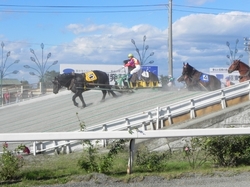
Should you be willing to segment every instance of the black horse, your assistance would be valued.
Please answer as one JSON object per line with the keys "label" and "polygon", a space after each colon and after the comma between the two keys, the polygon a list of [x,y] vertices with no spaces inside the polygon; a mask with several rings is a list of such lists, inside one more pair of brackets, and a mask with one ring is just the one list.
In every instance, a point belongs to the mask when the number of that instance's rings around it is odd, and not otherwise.
{"label": "black horse", "polygon": [[180,81],[185,81],[186,84],[189,90],[194,90],[209,91],[213,91],[221,88],[221,81],[218,79],[213,75],[206,74],[201,72],[197,70],[188,63],[183,63],[183,69],[182,76],[177,79],[177,81],[182,82]]}
{"label": "black horse", "polygon": [[118,96],[111,90],[111,87],[109,83],[109,79],[108,75],[104,72],[98,70],[94,70],[94,71],[87,72],[82,74],[76,73],[69,73],[61,74],[54,78],[53,82],[52,80],[53,86],[53,94],[57,94],[62,87],[66,87],[67,89],[72,91],[74,94],[72,98],[74,105],[78,107],[78,102],[77,104],[76,99],[78,96],[82,103],[82,108],[86,107],[86,104],[83,98],[82,93],[98,86],[98,90],[99,89],[103,92],[102,100],[100,101],[104,101],[106,96],[107,92],[112,94],[113,98],[114,97]]}

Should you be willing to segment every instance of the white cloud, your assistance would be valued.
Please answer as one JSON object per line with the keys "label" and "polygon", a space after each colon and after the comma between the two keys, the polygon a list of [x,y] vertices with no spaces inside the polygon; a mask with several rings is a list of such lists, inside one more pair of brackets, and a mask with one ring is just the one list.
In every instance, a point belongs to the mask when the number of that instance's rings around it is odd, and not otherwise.
{"label": "white cloud", "polygon": [[[249,13],[235,12],[216,14],[193,14],[183,17],[180,19],[173,23],[173,52],[174,68],[179,69],[182,67],[182,62],[187,61],[198,69],[200,68],[208,70],[209,67],[218,66],[226,66],[228,49],[226,45],[226,41],[229,41],[233,46],[236,39],[240,40],[238,47],[239,49],[239,53],[244,53],[243,48],[243,36],[247,36],[248,32],[250,29]],[[149,46],[146,56],[152,51],[156,54],[151,59],[155,61],[154,65],[159,65],[163,73],[167,74],[168,48],[168,31],[157,28],[150,25],[144,24],[135,25],[130,28],[118,24],[102,25],[92,25],[72,25],[68,26],[72,32],[77,34],[75,39],[64,49],[64,53],[59,54],[61,59],[66,59],[68,58],[71,63],[73,58],[76,63],[82,62],[87,63],[102,63],[119,64],[126,58],[127,54],[131,52],[136,54],[135,49],[130,39],[134,39],[139,50],[141,51],[143,46],[143,36],[146,35],[147,37],[145,44]]]}
{"label": "white cloud", "polygon": [[[109,24],[74,24],[67,25],[67,30],[74,34],[74,38],[69,42],[57,45],[45,45],[46,53],[51,52],[53,56],[49,59],[49,63],[57,60],[61,63],[74,63],[99,64],[103,63],[108,64],[122,64],[122,61],[127,58],[127,53],[133,53],[137,56],[134,45],[130,42],[133,38],[140,52],[143,47],[143,36],[147,36],[145,45],[149,45],[146,55],[147,57],[152,51],[155,54],[148,60],[154,60],[156,65],[160,67],[160,74],[167,74],[168,62],[168,29],[160,29],[151,25],[145,24],[139,24],[129,27],[125,27],[124,25],[115,23]],[[243,37],[248,36],[250,28],[250,14],[241,12],[230,12],[228,13],[221,13],[217,15],[213,14],[193,14],[181,18],[173,23],[173,48],[174,76],[179,76],[182,63],[187,61],[193,66],[199,70],[204,70],[208,71],[208,67],[219,66],[226,66],[228,50],[226,43],[228,40],[234,48],[236,38],[239,39],[238,48],[240,54],[244,54],[243,61],[248,61],[247,54],[243,51],[244,45]],[[29,57],[33,55],[29,51],[31,45],[24,42],[16,43],[8,43],[8,49],[6,45],[6,50],[10,50],[12,59],[20,59],[20,66],[28,63],[32,64]],[[38,47],[35,51],[39,54],[41,49]],[[28,72],[25,68],[23,71]]]}

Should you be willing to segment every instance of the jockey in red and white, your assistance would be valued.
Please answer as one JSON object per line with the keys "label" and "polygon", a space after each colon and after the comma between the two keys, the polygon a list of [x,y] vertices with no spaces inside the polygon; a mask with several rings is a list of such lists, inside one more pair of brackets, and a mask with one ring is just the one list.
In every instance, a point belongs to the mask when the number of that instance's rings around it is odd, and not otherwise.
{"label": "jockey in red and white", "polygon": [[135,68],[130,72],[131,75],[138,72],[138,77],[140,80],[141,68],[140,61],[133,56],[133,54],[128,54],[128,58],[130,59],[128,63],[124,65],[126,66],[125,67],[133,66],[134,64]]}

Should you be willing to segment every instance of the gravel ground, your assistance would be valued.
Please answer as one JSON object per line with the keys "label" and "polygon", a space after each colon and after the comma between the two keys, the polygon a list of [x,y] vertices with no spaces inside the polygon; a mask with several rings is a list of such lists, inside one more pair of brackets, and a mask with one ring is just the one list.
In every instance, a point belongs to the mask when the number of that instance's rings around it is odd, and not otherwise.
{"label": "gravel ground", "polygon": [[[48,187],[83,187],[81,186],[88,187],[145,187],[202,187],[246,187],[250,185],[250,178],[249,176],[250,172],[244,172],[239,174],[235,174],[228,172],[219,172],[211,176],[203,176],[195,174],[191,174],[188,176],[184,176],[179,179],[172,179],[168,180],[163,177],[155,176],[149,176],[142,178],[134,178],[133,180],[125,182],[117,179],[111,178],[105,175],[101,174],[94,174],[90,177],[91,176],[85,176],[76,178],[76,180],[63,185],[59,185],[45,186]],[[45,187],[44,185],[39,187]]]}

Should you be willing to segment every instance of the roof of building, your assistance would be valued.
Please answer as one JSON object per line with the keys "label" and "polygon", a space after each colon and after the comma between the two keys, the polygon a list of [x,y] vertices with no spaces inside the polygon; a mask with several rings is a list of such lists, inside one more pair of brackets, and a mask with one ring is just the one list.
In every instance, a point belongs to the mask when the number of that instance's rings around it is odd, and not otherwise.
{"label": "roof of building", "polygon": [[[14,85],[20,85],[21,84],[19,80],[17,79],[2,79],[2,84],[3,86]],[[1,82],[1,78],[0,80]]]}

